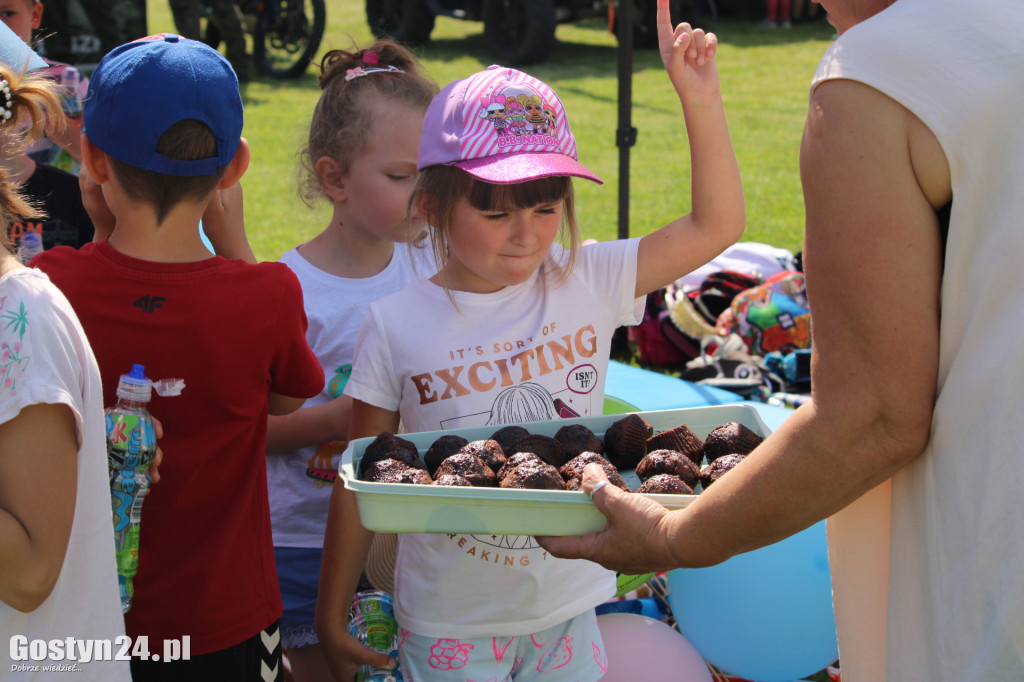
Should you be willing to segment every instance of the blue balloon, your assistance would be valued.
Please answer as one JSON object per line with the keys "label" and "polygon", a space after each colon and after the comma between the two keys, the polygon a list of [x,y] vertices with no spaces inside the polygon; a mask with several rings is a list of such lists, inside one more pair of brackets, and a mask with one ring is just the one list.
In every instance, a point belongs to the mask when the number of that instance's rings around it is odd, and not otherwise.
{"label": "blue balloon", "polygon": [[757,682],[791,682],[821,670],[839,658],[827,552],[825,525],[823,521],[799,533],[772,545],[736,556],[716,566],[702,569],[676,569],[668,573],[669,591],[668,600],[680,631],[705,659],[725,672]]}

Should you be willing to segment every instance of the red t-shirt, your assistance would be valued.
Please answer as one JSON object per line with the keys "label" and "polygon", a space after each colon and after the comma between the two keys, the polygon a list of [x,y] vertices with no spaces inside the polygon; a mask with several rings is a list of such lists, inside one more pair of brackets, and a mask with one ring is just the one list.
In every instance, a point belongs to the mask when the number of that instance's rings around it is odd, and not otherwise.
{"label": "red t-shirt", "polygon": [[45,252],[32,261],[62,290],[78,314],[100,366],[105,405],[113,406],[119,376],[129,372],[133,363],[143,364],[149,379],[183,378],[186,386],[179,397],[159,397],[154,390],[149,411],[163,423],[161,479],[150,491],[143,505],[138,573],[134,580],[135,597],[125,621],[131,637],[148,636],[151,650],[158,651],[163,640],[190,635],[192,655],[221,650],[250,638],[281,616],[282,608],[273,554],[267,492],[265,447],[268,391],[308,399],[323,390],[323,369],[305,341],[306,323],[300,286],[294,274],[282,263],[253,264],[216,257],[194,263],[157,263],[126,257],[104,242],[75,250],[64,246]]}

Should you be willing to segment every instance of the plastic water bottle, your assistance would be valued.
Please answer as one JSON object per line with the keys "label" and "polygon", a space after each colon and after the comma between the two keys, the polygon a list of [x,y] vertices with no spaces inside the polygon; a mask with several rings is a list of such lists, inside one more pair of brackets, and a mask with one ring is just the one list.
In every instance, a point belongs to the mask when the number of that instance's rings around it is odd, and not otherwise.
{"label": "plastic water bottle", "polygon": [[156,454],[156,440],[153,421],[147,407],[154,383],[145,376],[143,365],[134,364],[129,374],[121,375],[117,390],[118,402],[106,415],[106,436],[115,540],[116,559],[122,611],[127,612],[131,606],[133,591],[132,581],[137,571],[140,527],[142,506],[150,484],[149,466]]}
{"label": "plastic water bottle", "polygon": [[[393,609],[393,598],[389,593],[381,591],[358,592],[354,597],[350,612],[349,629],[350,633],[365,645],[379,652],[387,654],[397,661],[397,640],[398,628]],[[357,673],[355,682],[403,682],[403,677],[399,668],[389,669],[363,665]]]}
{"label": "plastic water bottle", "polygon": [[27,264],[35,256],[43,252],[42,233],[35,231],[26,231],[21,236],[19,240],[18,251],[18,258],[22,264]]}

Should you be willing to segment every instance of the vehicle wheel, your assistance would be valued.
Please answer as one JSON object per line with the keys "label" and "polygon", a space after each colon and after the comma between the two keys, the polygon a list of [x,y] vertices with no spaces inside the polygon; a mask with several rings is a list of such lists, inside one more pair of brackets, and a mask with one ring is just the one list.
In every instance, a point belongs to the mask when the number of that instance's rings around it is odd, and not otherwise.
{"label": "vehicle wheel", "polygon": [[270,3],[258,17],[253,37],[255,67],[260,74],[278,78],[291,78],[300,76],[309,67],[319,47],[325,31],[326,13],[324,0],[279,0]]}
{"label": "vehicle wheel", "polygon": [[365,4],[367,20],[372,33],[378,39],[391,39],[408,45],[419,46],[427,43],[435,23],[435,16],[431,11],[425,0],[366,0]]}
{"label": "vehicle wheel", "polygon": [[540,63],[546,60],[555,41],[556,16],[553,0],[485,0],[483,10],[484,34],[492,52],[501,64],[516,66]]}

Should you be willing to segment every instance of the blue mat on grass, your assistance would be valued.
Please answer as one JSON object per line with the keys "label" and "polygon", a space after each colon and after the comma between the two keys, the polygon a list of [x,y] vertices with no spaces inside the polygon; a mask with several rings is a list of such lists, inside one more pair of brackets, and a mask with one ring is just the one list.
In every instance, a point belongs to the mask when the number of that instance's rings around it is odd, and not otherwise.
{"label": "blue mat on grass", "polygon": [[641,411],[649,411],[739,403],[753,405],[767,426],[774,431],[794,411],[789,408],[774,406],[759,402],[743,400],[741,396],[725,390],[690,382],[668,375],[617,362],[611,360],[605,385],[606,401],[621,411],[631,411],[630,405]]}

